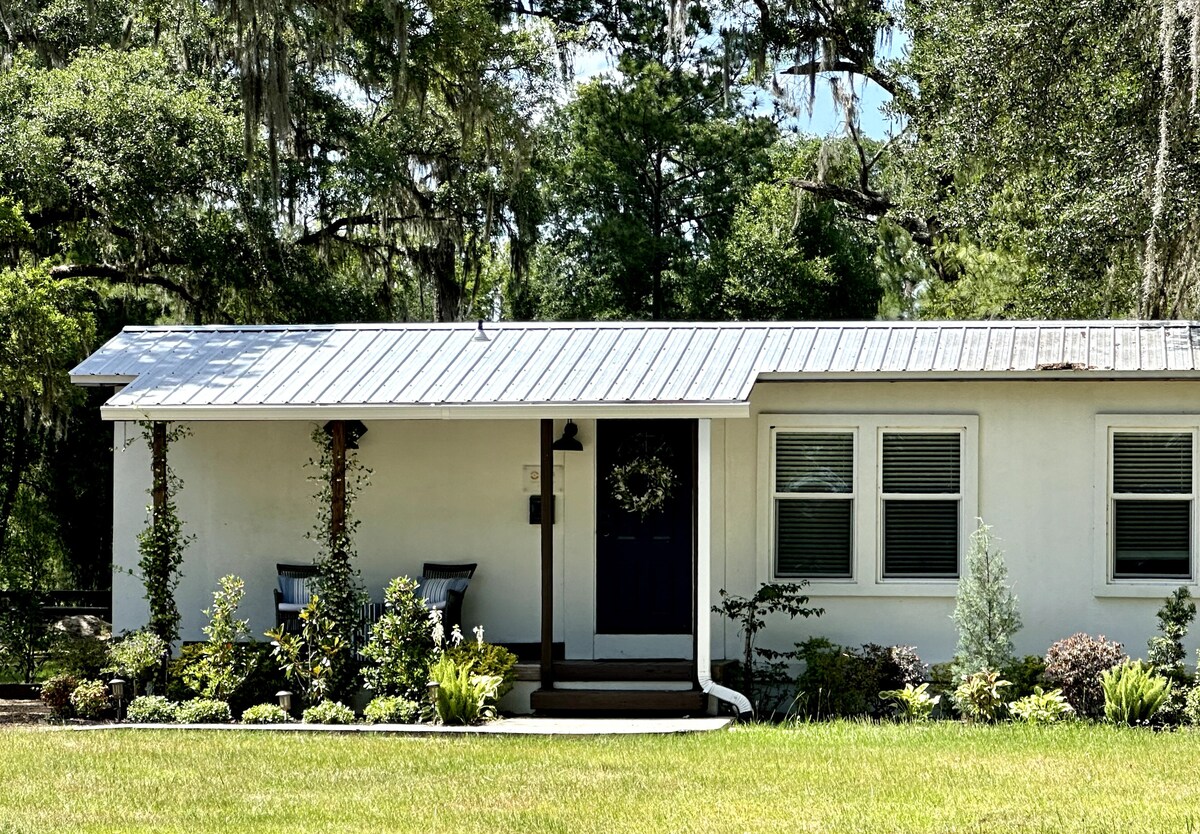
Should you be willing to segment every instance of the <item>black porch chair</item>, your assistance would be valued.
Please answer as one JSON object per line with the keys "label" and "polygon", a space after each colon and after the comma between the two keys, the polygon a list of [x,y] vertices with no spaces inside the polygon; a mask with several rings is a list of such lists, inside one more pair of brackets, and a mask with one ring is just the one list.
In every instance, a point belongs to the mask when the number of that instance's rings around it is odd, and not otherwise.
{"label": "black porch chair", "polygon": [[319,573],[319,567],[311,564],[277,564],[278,586],[274,591],[276,626],[291,634],[299,634],[301,627],[299,614],[311,600],[312,590],[312,579]]}
{"label": "black porch chair", "polygon": [[421,585],[418,593],[425,598],[430,609],[441,609],[443,614],[443,623],[447,629],[457,625],[462,626],[462,611],[463,599],[470,580],[477,567],[477,563],[453,564],[425,563],[422,568]]}

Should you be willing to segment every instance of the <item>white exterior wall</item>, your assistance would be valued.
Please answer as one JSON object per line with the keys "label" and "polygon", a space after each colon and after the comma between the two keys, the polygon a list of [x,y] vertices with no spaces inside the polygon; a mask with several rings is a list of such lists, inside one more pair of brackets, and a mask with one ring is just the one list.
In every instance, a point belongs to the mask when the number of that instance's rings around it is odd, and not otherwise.
{"label": "white exterior wall", "polygon": [[[977,507],[1004,549],[1025,624],[1016,641],[1017,652],[1042,654],[1051,642],[1075,632],[1103,633],[1140,655],[1155,627],[1155,611],[1177,582],[1105,584],[1104,551],[1105,459],[1097,454],[1096,415],[1175,415],[1180,425],[1200,425],[1194,382],[905,382],[759,383],[753,392],[750,418],[712,421],[712,603],[722,588],[744,595],[771,578],[762,468],[767,464],[759,415],[966,415],[975,417],[977,452],[965,469],[974,473]],[[527,522],[529,486],[524,468],[538,464],[538,421],[463,421],[370,421],[359,455],[374,474],[353,513],[362,522],[355,540],[364,581],[375,599],[391,576],[419,573],[423,561],[476,561],[480,567],[464,602],[467,626],[482,623],[493,641],[534,642],[539,636],[539,532]],[[217,577],[235,572],[247,581],[243,612],[258,635],[272,624],[276,561],[311,562],[317,550],[304,536],[314,522],[314,487],[303,464],[315,452],[308,422],[191,423],[193,434],[170,448],[171,463],[186,483],[177,503],[187,531],[198,536],[188,549],[178,596],[185,640],[197,640]],[[915,644],[926,662],[947,661],[954,651],[953,584],[887,586],[866,575],[855,584],[812,585],[813,603],[827,609],[821,618],[791,621],[776,615],[761,643],[781,649],[815,634],[852,646],[866,642]],[[566,640],[568,658],[593,657],[595,520],[594,421],[577,420],[584,452],[555,453],[561,470],[556,537],[555,640]],[[136,564],[136,535],[145,523],[150,457],[137,431],[116,424],[114,559],[120,569]],[[141,582],[118,572],[113,583],[117,630],[145,624]],[[737,657],[741,648],[735,627],[713,621],[713,657]]]}
{"label": "white exterior wall", "polygon": [[[759,582],[770,581],[770,538],[763,513],[767,443],[761,442],[760,415],[976,415],[978,426],[977,460],[965,460],[965,472],[975,474],[979,514],[991,526],[1006,559],[1025,625],[1014,641],[1017,654],[1044,654],[1050,643],[1081,630],[1123,642],[1130,654],[1145,656],[1146,641],[1156,630],[1155,612],[1178,581],[1107,583],[1105,510],[1107,479],[1105,455],[1098,453],[1097,415],[1172,415],[1167,424],[1200,426],[1200,388],[1189,382],[952,382],[758,384],[753,392],[751,420],[725,420],[726,509],[726,587],[740,594],[750,594]],[[825,636],[838,644],[914,644],[926,662],[948,661],[955,649],[956,633],[950,617],[954,604],[952,583],[904,584],[898,591],[868,574],[851,583],[812,583],[812,603],[827,610],[820,618],[791,621],[778,614],[763,633],[762,645],[783,649],[810,636]],[[725,655],[737,658],[740,649],[735,631],[726,627]],[[878,565],[877,530],[869,542],[863,542],[869,564]],[[878,501],[874,495],[860,495],[859,501]],[[1190,641],[1189,654],[1198,643],[1195,633]]]}
{"label": "white exterior wall", "polygon": [[[423,562],[476,562],[480,565],[464,600],[464,630],[482,622],[488,639],[530,643],[539,640],[540,528],[528,523],[528,497],[539,489],[525,484],[525,467],[539,464],[538,421],[373,421],[360,443],[359,460],[373,472],[351,512],[361,522],[354,540],[364,584],[373,599],[382,600],[382,588],[396,575],[419,576]],[[197,422],[189,424],[191,435],[169,446],[168,459],[184,485],[176,500],[185,532],[196,537],[187,549],[177,596],[184,640],[199,640],[218,577],[235,572],[247,583],[242,611],[256,636],[274,625],[272,589],[276,587],[276,562],[307,563],[316,560],[316,543],[305,538],[315,523],[317,485],[306,478],[315,471],[304,463],[318,452],[310,437],[314,423],[282,422]],[[138,562],[136,535],[145,526],[150,478],[149,453],[137,426],[116,425],[114,551],[114,624],[117,631],[144,626],[147,612],[140,581],[124,573]],[[562,563],[566,530],[582,530],[584,542],[591,540],[590,485],[590,453],[555,453],[573,499],[558,495],[556,640],[563,639],[563,583],[574,579],[571,567]],[[589,427],[581,424],[580,439],[591,440]],[[126,432],[136,441],[127,446],[121,440]]]}

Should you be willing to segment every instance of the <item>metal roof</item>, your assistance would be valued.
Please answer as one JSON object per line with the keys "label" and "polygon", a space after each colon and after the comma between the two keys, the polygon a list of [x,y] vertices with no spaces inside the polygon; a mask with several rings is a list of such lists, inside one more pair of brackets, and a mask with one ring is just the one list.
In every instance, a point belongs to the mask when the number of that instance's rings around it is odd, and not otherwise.
{"label": "metal roof", "polygon": [[1200,378],[1200,322],[1066,322],[671,323],[486,323],[487,341],[477,341],[475,324],[356,324],[297,326],[128,327],[71,372],[72,382],[84,385],[124,385],[101,410],[106,419],[176,419],[343,418],[353,416],[435,417],[556,416],[602,415],[711,416],[747,414],[750,390],[758,380],[1018,378]]}

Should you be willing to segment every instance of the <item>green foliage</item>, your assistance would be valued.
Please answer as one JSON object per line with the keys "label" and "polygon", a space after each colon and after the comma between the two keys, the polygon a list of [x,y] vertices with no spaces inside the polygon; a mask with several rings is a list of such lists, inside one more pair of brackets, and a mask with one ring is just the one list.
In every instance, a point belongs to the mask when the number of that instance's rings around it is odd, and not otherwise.
{"label": "green foliage", "polygon": [[1187,691],[1185,698],[1184,715],[1189,724],[1193,725],[1200,725],[1200,686],[1194,686]]}
{"label": "green foliage", "polygon": [[1104,715],[1104,694],[1101,684],[1101,674],[1127,659],[1120,643],[1106,642],[1103,635],[1094,638],[1081,632],[1051,645],[1046,656],[1045,680],[1049,685],[1061,688],[1065,697],[1079,716],[1090,718],[1098,718]]}
{"label": "green foliage", "polygon": [[352,511],[355,499],[369,482],[370,470],[362,466],[354,449],[345,448],[344,472],[340,487],[344,496],[344,516],[341,529],[335,529],[331,506],[335,473],[332,434],[318,427],[312,432],[312,440],[320,450],[318,458],[309,460],[307,466],[315,471],[309,478],[316,484],[317,523],[307,536],[318,543],[318,573],[314,581],[314,592],[322,597],[322,615],[332,634],[338,638],[337,643],[326,643],[330,650],[327,673],[323,678],[327,693],[323,692],[322,697],[351,697],[356,687],[355,657],[361,638],[362,608],[366,600],[360,573],[354,565],[356,555],[351,542],[359,524]]}
{"label": "green foliage", "polygon": [[742,675],[742,691],[752,703],[761,706],[765,693],[760,691],[756,677],[764,659],[769,663],[777,658],[756,649],[755,644],[759,633],[765,628],[767,614],[786,613],[789,618],[819,616],[824,613],[824,609],[808,607],[809,597],[802,592],[809,584],[807,579],[783,583],[763,583],[751,597],[743,597],[720,589],[721,603],[711,610],[738,624],[738,632],[743,638]]}
{"label": "green foliage", "polygon": [[828,182],[855,184],[857,157],[849,140],[822,141],[811,139],[802,141],[782,140],[770,149],[771,173],[765,180],[754,184],[735,209],[728,237],[722,241],[714,266],[722,275],[715,311],[701,303],[696,307],[709,315],[719,311],[720,317],[744,321],[874,319],[882,292],[874,259],[875,236],[834,201],[820,201],[791,185],[792,179],[816,180],[819,170]]}
{"label": "green foliage", "polygon": [[1021,627],[1021,620],[1017,606],[1017,600],[1008,583],[1003,553],[992,546],[991,527],[979,519],[979,526],[970,538],[966,556],[965,572],[958,584],[955,609],[952,616],[958,631],[958,642],[953,670],[957,679],[963,680],[981,670],[998,669],[1013,661],[1012,637]]}
{"label": "green foliage", "polygon": [[1006,705],[1002,690],[1008,688],[1009,682],[1001,678],[997,670],[983,669],[967,676],[954,692],[955,703],[964,716],[969,720],[987,723],[993,723],[1001,718]]}
{"label": "green foliage", "polygon": [[335,662],[344,657],[344,643],[333,620],[326,616],[323,600],[315,594],[309,604],[298,614],[301,621],[301,633],[297,635],[287,633],[280,627],[265,634],[272,640],[273,654],[285,676],[299,688],[306,703],[315,704],[327,698]]}
{"label": "green foliage", "polygon": [[408,577],[398,577],[390,582],[385,591],[385,613],[373,627],[370,638],[361,655],[368,661],[362,670],[366,687],[378,695],[394,695],[416,700],[422,697],[429,677],[428,670],[434,654],[434,644],[430,629],[429,612],[422,599],[415,595],[416,581]]}
{"label": "green foliage", "polygon": [[1196,606],[1187,588],[1182,586],[1171,593],[1157,613],[1160,633],[1149,639],[1148,648],[1148,661],[1154,671],[1175,682],[1181,682],[1185,676],[1183,663],[1185,655],[1183,642],[1196,615]]}
{"label": "green foliage", "polygon": [[364,709],[364,718],[368,724],[407,724],[416,722],[420,712],[420,706],[417,702],[398,696],[380,696],[371,700]]}
{"label": "green foliage", "polygon": [[339,702],[324,700],[305,709],[302,714],[302,722],[308,724],[346,725],[354,723],[355,717],[353,710]]}
{"label": "green foliage", "polygon": [[497,687],[494,699],[498,700],[511,690],[516,678],[517,655],[502,646],[484,642],[482,638],[483,630],[480,626],[476,631],[477,639],[473,641],[462,641],[444,648],[444,654],[457,664],[470,666],[474,674],[498,678],[500,682]]}
{"label": "green foliage", "polygon": [[176,704],[163,696],[155,695],[145,695],[133,699],[129,704],[126,713],[126,719],[133,723],[156,723],[163,724],[176,722],[178,714],[182,705]]}
{"label": "green foliage", "polygon": [[1028,655],[1021,658],[1015,659],[1000,669],[1001,676],[1010,682],[1008,693],[1010,697],[1017,699],[1033,694],[1043,681],[1046,665],[1042,657],[1034,655]]}
{"label": "green foliage", "polygon": [[241,724],[289,724],[292,719],[285,710],[277,704],[271,703],[263,703],[246,708],[241,715]]}
{"label": "green foliage", "polygon": [[[159,490],[166,498],[160,507],[148,507],[148,525],[138,534],[139,569],[150,613],[147,628],[159,636],[168,647],[179,639],[180,616],[174,595],[179,582],[184,550],[192,538],[183,534],[183,524],[178,515],[175,497],[182,488],[182,480],[178,478],[170,464],[170,447],[190,434],[187,426],[177,425],[165,431],[165,471],[154,473],[154,482],[148,491],[152,494]],[[154,423],[144,423],[143,430],[148,447],[153,450]]]}
{"label": "green foliage", "polygon": [[474,724],[493,719],[496,715],[494,703],[503,680],[500,676],[475,674],[471,663],[460,663],[442,652],[430,667],[430,680],[437,683],[434,707],[439,722],[446,724]]}
{"label": "green foliage", "polygon": [[[268,642],[251,642],[235,644],[232,654],[232,662],[236,668],[245,672],[244,680],[225,697],[232,711],[237,714],[249,707],[274,698],[276,692],[289,686],[287,678],[274,657],[274,646]],[[196,673],[196,668],[205,664],[203,643],[184,646],[169,665],[166,695],[177,702],[203,695],[192,684],[204,679]]]}
{"label": "green foliage", "polygon": [[1101,676],[1104,699],[1104,716],[1110,722],[1132,726],[1149,722],[1164,703],[1169,699],[1172,685],[1169,679],[1153,671],[1151,667],[1139,661],[1128,661],[1105,671]]}
{"label": "green foliage", "polygon": [[124,676],[131,686],[132,694],[136,697],[142,685],[148,683],[153,672],[168,657],[169,647],[165,640],[153,632],[142,630],[130,633],[111,643],[109,649],[110,664],[104,671]]}
{"label": "green foliage", "polygon": [[883,693],[901,690],[909,684],[919,684],[924,675],[924,668],[913,648],[904,646],[886,647],[869,643],[858,649],[836,645],[824,638],[812,638],[797,645],[797,655],[803,662],[804,668],[795,683],[796,689],[795,707],[800,715],[815,719],[858,716],[882,717],[890,712]]}
{"label": "green foliage", "polygon": [[59,719],[71,718],[72,711],[70,696],[79,683],[75,676],[70,674],[60,674],[49,679],[42,684],[40,692],[40,699],[51,710],[51,717]]}
{"label": "green foliage", "polygon": [[246,681],[253,668],[247,664],[254,660],[253,656],[239,650],[239,643],[249,638],[248,620],[240,620],[234,617],[244,595],[244,582],[236,576],[228,575],[218,579],[219,588],[214,593],[212,607],[204,611],[210,622],[202,630],[208,639],[200,646],[198,661],[185,669],[184,680],[192,689],[207,698],[225,701]]}
{"label": "green foliage", "polygon": [[1059,689],[1045,691],[1038,685],[1032,693],[1016,700],[1008,703],[1008,712],[1016,719],[1028,724],[1048,724],[1070,716],[1075,712]]}
{"label": "green foliage", "polygon": [[97,680],[86,680],[79,683],[71,693],[69,699],[72,710],[78,717],[86,719],[96,719],[104,717],[110,711],[112,704],[106,684]]}
{"label": "green foliage", "polygon": [[179,704],[176,710],[175,719],[177,723],[190,724],[225,723],[232,721],[232,715],[229,705],[224,701],[207,698],[198,698],[185,701]]}
{"label": "green foliage", "polygon": [[558,217],[552,241],[551,283],[540,317],[663,319],[714,314],[698,283],[703,261],[727,235],[734,210],[753,182],[764,177],[768,169],[767,150],[778,134],[770,120],[756,115],[738,97],[729,95],[720,73],[702,61],[690,65],[662,56],[625,55],[618,62],[618,72],[602,74],[578,86],[574,100],[565,107],[558,130],[562,152],[552,183]]}
{"label": "green foliage", "polygon": [[927,721],[935,708],[941,700],[941,695],[932,695],[928,694],[929,684],[923,682],[916,686],[911,683],[906,684],[903,689],[882,691],[878,694],[881,699],[895,701],[894,708],[897,717],[910,721]]}

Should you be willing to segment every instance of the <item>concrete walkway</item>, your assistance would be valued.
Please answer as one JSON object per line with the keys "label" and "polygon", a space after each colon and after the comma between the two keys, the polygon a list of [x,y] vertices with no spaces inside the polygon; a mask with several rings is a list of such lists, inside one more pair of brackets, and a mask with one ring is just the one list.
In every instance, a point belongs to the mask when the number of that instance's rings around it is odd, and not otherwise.
{"label": "concrete walkway", "polygon": [[105,724],[74,726],[68,728],[77,731],[143,731],[204,730],[210,731],[386,734],[420,736],[443,735],[543,735],[576,736],[681,734],[721,730],[730,726],[734,719],[727,717],[684,718],[586,718],[514,717],[470,727],[425,724],[409,725],[392,724],[358,725],[283,724],[275,725],[203,724]]}

